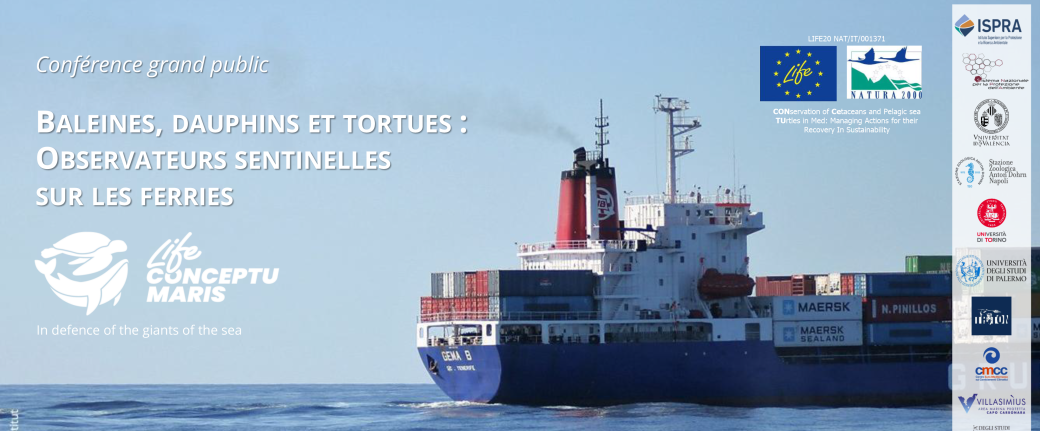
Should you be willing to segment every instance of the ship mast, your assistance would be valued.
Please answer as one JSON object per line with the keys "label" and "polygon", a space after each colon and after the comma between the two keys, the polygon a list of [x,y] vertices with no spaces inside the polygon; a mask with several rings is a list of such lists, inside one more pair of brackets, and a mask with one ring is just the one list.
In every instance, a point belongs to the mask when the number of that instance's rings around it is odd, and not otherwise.
{"label": "ship mast", "polygon": [[663,97],[657,94],[654,112],[666,112],[666,143],[667,175],[665,203],[675,203],[677,195],[676,184],[676,159],[693,152],[688,136],[677,149],[675,139],[680,136],[701,127],[700,117],[686,117],[682,114],[688,109],[688,101],[672,97]]}
{"label": "ship mast", "polygon": [[595,127],[598,129],[597,134],[598,139],[596,145],[600,158],[604,158],[605,155],[604,150],[604,146],[610,143],[606,138],[608,133],[606,129],[609,125],[608,119],[603,112],[603,101],[601,98],[599,102],[600,114],[596,119]]}

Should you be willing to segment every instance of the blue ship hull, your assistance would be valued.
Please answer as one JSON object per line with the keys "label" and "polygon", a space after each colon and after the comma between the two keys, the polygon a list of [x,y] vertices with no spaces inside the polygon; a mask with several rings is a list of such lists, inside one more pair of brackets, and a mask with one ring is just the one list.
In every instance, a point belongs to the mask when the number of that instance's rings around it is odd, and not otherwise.
{"label": "blue ship hull", "polygon": [[594,406],[644,402],[685,402],[712,405],[745,406],[781,406],[804,405],[833,406],[901,406],[949,404],[951,399],[949,384],[949,361],[829,363],[785,363],[769,340],[708,343],[568,344],[510,344],[494,346],[419,347],[420,358],[429,369],[432,358],[436,370],[429,373],[437,385],[453,400],[505,404]]}

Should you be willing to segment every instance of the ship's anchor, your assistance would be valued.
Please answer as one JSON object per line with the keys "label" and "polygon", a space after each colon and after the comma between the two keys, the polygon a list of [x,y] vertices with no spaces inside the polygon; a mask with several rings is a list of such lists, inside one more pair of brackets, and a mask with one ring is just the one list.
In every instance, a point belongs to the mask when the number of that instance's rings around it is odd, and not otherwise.
{"label": "ship's anchor", "polygon": [[428,370],[431,374],[435,375],[439,375],[439,371],[437,362],[431,356],[427,355]]}

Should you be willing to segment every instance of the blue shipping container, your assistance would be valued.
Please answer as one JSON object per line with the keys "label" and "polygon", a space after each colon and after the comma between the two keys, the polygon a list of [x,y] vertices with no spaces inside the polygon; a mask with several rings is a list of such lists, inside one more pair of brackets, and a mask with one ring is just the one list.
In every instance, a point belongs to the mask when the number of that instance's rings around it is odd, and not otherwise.
{"label": "blue shipping container", "polygon": [[952,296],[952,279],[950,274],[919,274],[897,273],[877,273],[873,274],[866,274],[866,290],[867,296]]}
{"label": "blue shipping container", "polygon": [[868,343],[872,345],[904,345],[919,344],[923,345],[936,344],[950,344],[952,340],[952,327],[950,322],[916,322],[912,323],[876,323],[867,325],[867,335]]}

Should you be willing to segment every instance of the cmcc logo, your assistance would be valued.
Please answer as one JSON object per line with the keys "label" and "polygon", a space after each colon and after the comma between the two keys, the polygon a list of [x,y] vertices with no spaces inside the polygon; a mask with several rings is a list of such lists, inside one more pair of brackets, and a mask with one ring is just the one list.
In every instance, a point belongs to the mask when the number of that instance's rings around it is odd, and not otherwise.
{"label": "cmcc logo", "polygon": [[[976,381],[1007,381],[1009,377],[1008,367],[978,367],[975,369],[976,377]],[[983,354],[984,358],[989,364],[993,365],[999,362],[1000,356],[999,350],[993,347],[988,347]]]}

